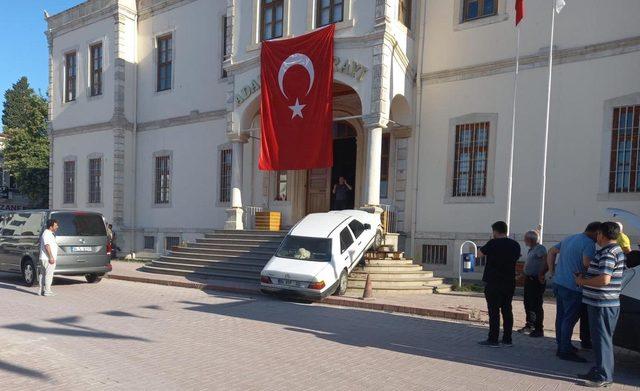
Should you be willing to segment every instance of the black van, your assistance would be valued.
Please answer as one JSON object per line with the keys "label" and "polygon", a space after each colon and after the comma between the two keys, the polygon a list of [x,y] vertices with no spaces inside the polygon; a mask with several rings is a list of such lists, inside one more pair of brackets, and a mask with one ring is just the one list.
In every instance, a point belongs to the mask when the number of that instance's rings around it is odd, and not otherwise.
{"label": "black van", "polygon": [[104,218],[101,214],[92,212],[61,210],[26,210],[23,211],[0,212],[0,271],[21,273],[27,286],[31,286],[37,283],[37,267],[39,263],[39,240],[48,219],[56,219],[60,225],[56,235],[56,240],[59,247],[57,262],[54,275],[83,275],[89,283],[99,282],[104,275],[112,269],[110,262],[110,251]]}

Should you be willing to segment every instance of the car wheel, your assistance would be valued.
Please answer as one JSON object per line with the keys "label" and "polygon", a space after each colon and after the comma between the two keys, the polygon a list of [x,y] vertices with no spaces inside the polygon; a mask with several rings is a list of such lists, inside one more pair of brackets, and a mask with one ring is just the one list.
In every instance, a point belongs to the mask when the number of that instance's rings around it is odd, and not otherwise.
{"label": "car wheel", "polygon": [[88,283],[97,283],[101,281],[102,277],[102,275],[98,275],[98,274],[93,273],[91,274],[87,274],[86,273],[85,278]]}
{"label": "car wheel", "polygon": [[346,292],[347,290],[348,280],[348,276],[346,270],[345,271],[344,269],[339,278],[339,283],[338,287],[335,292],[335,295],[339,296],[343,296]]}
{"label": "car wheel", "polygon": [[23,261],[21,270],[22,274],[23,280],[26,286],[31,287],[36,283],[37,279],[37,270],[32,260],[28,259]]}

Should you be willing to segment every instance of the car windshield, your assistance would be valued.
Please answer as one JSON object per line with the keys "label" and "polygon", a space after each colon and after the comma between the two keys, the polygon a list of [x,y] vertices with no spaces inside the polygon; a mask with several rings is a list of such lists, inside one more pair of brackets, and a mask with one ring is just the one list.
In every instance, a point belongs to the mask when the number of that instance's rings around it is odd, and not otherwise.
{"label": "car windshield", "polygon": [[106,230],[104,222],[101,216],[97,214],[66,212],[52,214],[52,218],[58,220],[59,228],[55,236],[106,236]]}
{"label": "car windshield", "polygon": [[302,260],[306,261],[327,262],[331,262],[331,239],[327,238],[317,238],[287,235],[278,250],[276,254],[277,257]]}

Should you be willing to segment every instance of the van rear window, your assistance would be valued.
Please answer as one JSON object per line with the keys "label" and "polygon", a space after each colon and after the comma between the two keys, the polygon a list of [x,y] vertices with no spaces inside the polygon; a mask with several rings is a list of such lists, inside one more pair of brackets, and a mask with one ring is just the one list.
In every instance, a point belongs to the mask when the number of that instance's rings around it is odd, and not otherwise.
{"label": "van rear window", "polygon": [[100,215],[92,214],[70,213],[53,213],[50,218],[58,220],[59,228],[55,236],[106,236],[106,231],[103,219]]}

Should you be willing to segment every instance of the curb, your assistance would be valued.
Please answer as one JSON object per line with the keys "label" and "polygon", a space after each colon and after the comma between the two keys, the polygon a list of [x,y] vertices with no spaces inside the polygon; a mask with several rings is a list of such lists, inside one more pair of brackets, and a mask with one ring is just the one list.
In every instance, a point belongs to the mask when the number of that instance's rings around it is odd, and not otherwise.
{"label": "curb", "polygon": [[[317,303],[346,307],[382,311],[394,313],[400,313],[453,320],[474,322],[470,314],[465,312],[452,311],[383,303],[372,301],[364,301],[359,299],[339,297],[327,297]],[[203,283],[174,281],[144,277],[137,277],[113,274],[109,273],[106,277],[110,279],[159,285],[204,290],[210,290],[230,293],[255,294],[262,294],[258,288],[255,289]]]}

